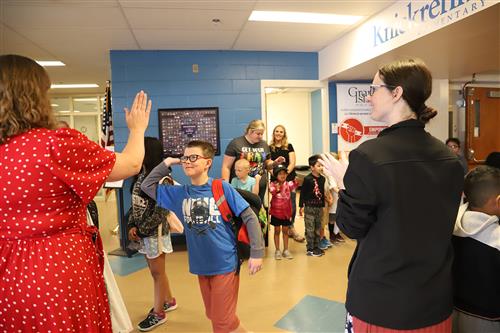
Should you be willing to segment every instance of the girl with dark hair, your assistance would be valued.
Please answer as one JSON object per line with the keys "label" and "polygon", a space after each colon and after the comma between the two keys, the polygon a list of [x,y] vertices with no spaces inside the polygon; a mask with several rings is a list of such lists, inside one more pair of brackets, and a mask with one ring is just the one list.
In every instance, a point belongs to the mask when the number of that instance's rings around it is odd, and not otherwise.
{"label": "girl with dark hair", "polygon": [[357,240],[357,246],[349,267],[349,277],[346,306],[348,312],[347,329],[357,333],[370,332],[394,332],[401,330],[408,332],[451,332],[451,316],[453,308],[451,267],[453,256],[451,238],[460,201],[463,184],[463,171],[455,155],[442,143],[424,130],[425,124],[438,113],[425,104],[432,91],[432,77],[426,66],[417,60],[396,61],[380,68],[373,79],[368,100],[372,108],[371,118],[386,123],[389,127],[380,132],[377,138],[363,143],[349,154],[349,164],[347,168],[327,154],[322,157],[326,161],[325,170],[334,176],[343,189],[339,194],[337,213],[338,227],[349,237]]}
{"label": "girl with dark hair", "polygon": [[[281,156],[286,160],[283,163],[287,169],[287,181],[294,181],[296,177],[295,167],[296,163],[296,157],[294,149],[292,145],[288,140],[286,129],[283,125],[278,125],[273,129],[271,142],[269,145],[271,153],[271,159],[274,160]],[[292,209],[291,224],[288,230],[288,235],[298,242],[304,242],[305,238],[297,233],[294,226],[296,211],[296,192],[294,189],[290,194]],[[276,181],[276,175],[272,174],[271,177],[271,181]]]}
{"label": "girl with dark hair", "polygon": [[[138,329],[142,331],[148,331],[164,323],[167,319],[165,313],[177,309],[177,303],[172,294],[165,268],[165,254],[173,252],[167,218],[176,218],[169,211],[157,206],[155,201],[145,194],[140,188],[143,181],[156,165],[160,164],[163,160],[163,148],[161,143],[157,138],[144,137],[145,156],[142,168],[132,187],[132,204],[128,220],[129,238],[133,241],[139,252],[145,255],[154,283],[154,306],[149,312],[146,318],[138,324]],[[171,179],[165,178],[162,182],[173,184]]]}

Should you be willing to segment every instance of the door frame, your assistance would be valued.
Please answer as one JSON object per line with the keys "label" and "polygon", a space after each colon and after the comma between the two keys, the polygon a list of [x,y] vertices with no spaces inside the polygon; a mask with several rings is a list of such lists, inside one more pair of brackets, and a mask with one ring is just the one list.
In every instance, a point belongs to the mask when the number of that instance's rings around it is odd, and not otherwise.
{"label": "door frame", "polygon": [[321,128],[322,146],[322,152],[330,152],[329,117],[329,102],[328,81],[312,80],[261,80],[261,119],[267,122],[267,114],[266,97],[265,88],[312,88],[321,90],[321,114],[322,124]]}

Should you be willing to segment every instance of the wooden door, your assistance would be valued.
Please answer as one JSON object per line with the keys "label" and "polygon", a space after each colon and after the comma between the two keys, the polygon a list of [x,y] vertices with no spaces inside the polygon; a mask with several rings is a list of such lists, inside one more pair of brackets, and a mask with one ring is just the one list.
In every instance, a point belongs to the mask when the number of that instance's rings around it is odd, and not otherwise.
{"label": "wooden door", "polygon": [[466,141],[465,154],[471,166],[483,163],[487,156],[494,151],[500,151],[500,88],[488,88],[472,87],[467,89],[466,120]]}

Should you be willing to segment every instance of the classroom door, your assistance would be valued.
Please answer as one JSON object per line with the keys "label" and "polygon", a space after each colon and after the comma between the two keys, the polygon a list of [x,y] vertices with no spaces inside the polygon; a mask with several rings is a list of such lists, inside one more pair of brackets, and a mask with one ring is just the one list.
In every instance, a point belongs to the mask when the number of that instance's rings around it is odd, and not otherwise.
{"label": "classroom door", "polygon": [[494,151],[500,151],[500,88],[490,88],[472,87],[467,89],[466,120],[466,145],[465,150],[468,161],[471,166],[483,163],[488,154]]}

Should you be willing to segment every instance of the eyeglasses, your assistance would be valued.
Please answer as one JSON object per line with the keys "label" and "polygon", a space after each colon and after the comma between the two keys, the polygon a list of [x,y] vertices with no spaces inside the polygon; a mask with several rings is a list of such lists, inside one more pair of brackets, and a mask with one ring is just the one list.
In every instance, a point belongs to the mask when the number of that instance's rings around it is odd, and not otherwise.
{"label": "eyeglasses", "polygon": [[453,149],[459,148],[459,146],[454,144],[449,144],[451,145],[446,145],[450,148],[455,148]]}
{"label": "eyeglasses", "polygon": [[369,95],[371,96],[381,87],[391,88],[393,89],[397,87],[392,85],[378,84],[373,84],[371,85],[370,86]]}
{"label": "eyeglasses", "polygon": [[191,162],[195,162],[199,159],[210,159],[210,158],[195,154],[191,154],[193,155],[186,156],[182,156],[179,158],[181,162],[182,163],[186,163],[187,161]]}

